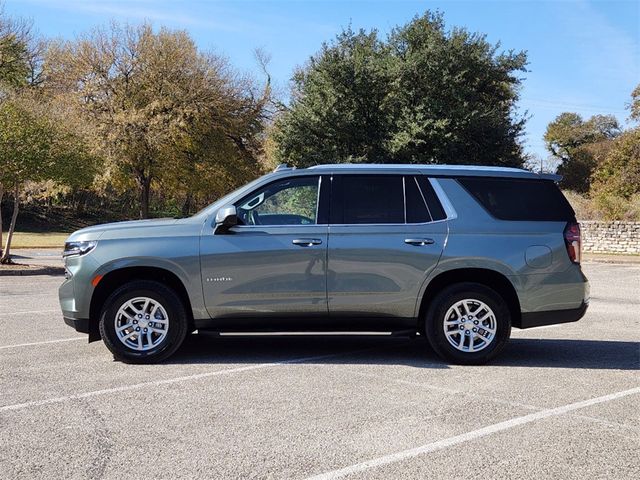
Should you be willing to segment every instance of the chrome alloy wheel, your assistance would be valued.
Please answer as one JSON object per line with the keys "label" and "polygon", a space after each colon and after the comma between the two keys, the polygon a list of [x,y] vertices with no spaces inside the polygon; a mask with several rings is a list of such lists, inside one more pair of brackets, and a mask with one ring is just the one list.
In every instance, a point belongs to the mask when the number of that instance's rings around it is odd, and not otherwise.
{"label": "chrome alloy wheel", "polygon": [[139,351],[147,351],[161,344],[166,337],[169,326],[169,318],[163,306],[155,300],[147,297],[137,297],[129,300],[120,307],[115,317],[115,330],[118,338],[126,347]]}
{"label": "chrome alloy wheel", "polygon": [[494,313],[489,306],[479,300],[471,299],[465,299],[457,302],[448,310],[444,318],[443,326],[445,335],[449,343],[458,350],[465,352],[477,352],[486,348],[494,339],[496,335],[497,321]]}

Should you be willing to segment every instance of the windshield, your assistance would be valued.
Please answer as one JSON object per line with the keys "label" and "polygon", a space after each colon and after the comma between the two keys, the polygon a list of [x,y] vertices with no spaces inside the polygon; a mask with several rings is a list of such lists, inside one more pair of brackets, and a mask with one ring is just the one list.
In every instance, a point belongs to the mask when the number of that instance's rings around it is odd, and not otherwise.
{"label": "windshield", "polygon": [[261,182],[264,178],[269,176],[270,174],[260,177],[245,185],[225,195],[211,204],[205,207],[192,216],[195,217],[206,216],[228,203],[231,198],[241,195],[244,191],[252,189],[257,183]]}

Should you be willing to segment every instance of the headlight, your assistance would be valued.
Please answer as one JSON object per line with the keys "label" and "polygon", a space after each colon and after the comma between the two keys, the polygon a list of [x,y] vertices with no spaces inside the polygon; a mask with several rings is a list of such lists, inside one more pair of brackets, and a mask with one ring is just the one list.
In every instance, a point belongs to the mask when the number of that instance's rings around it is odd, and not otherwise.
{"label": "headlight", "polygon": [[98,241],[81,241],[79,242],[66,242],[65,247],[63,253],[63,258],[69,256],[76,255],[80,256],[88,253],[96,247]]}

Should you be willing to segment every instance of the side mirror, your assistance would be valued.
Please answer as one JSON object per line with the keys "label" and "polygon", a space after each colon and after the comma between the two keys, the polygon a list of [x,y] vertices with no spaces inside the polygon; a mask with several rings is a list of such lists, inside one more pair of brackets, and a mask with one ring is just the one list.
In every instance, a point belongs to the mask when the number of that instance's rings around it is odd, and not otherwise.
{"label": "side mirror", "polygon": [[232,227],[238,224],[238,221],[236,207],[232,205],[230,205],[220,208],[216,214],[215,221],[215,226],[214,233],[225,233]]}

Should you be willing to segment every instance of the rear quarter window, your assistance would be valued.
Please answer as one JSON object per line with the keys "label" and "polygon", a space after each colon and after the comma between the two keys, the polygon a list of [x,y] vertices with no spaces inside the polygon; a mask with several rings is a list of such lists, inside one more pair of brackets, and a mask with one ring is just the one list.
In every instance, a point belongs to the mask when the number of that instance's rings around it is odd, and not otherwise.
{"label": "rear quarter window", "polygon": [[575,220],[575,213],[567,200],[554,182],[550,180],[537,180],[506,178],[461,177],[456,180],[494,217],[502,220],[523,221],[570,221]]}
{"label": "rear quarter window", "polygon": [[405,176],[404,179],[405,197],[406,211],[406,223],[410,224],[415,223],[423,223],[430,222],[431,218],[424,196],[421,192],[416,179],[411,176]]}
{"label": "rear quarter window", "polygon": [[429,209],[433,221],[446,219],[446,214],[428,178],[422,175],[421,176],[416,177],[425,200]]}

